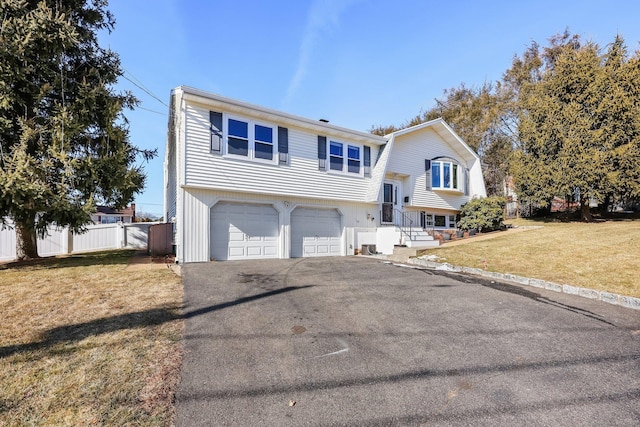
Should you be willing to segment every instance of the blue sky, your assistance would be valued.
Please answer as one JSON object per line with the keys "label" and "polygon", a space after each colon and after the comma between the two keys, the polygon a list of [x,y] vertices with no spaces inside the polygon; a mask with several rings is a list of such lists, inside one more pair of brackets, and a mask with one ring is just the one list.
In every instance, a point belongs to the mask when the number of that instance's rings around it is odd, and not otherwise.
{"label": "blue sky", "polygon": [[132,143],[143,148],[158,148],[159,156],[145,166],[148,177],[146,189],[136,199],[137,211],[162,215],[163,185],[163,165],[169,93],[172,88],[185,85],[309,118],[324,118],[339,126],[367,131],[374,125],[400,124],[424,110],[431,108],[444,89],[458,86],[463,82],[469,86],[498,80],[510,66],[514,55],[520,55],[533,40],[545,47],[549,37],[567,29],[604,47],[618,34],[624,37],[630,52],[638,50],[640,38],[640,2],[633,0],[605,1],[547,1],[523,2],[384,0],[246,0],[110,0],[109,8],[116,17],[115,31],[101,36],[101,44],[119,53],[127,79],[121,79],[118,89],[133,91],[141,101],[141,108],[125,113],[129,121]]}

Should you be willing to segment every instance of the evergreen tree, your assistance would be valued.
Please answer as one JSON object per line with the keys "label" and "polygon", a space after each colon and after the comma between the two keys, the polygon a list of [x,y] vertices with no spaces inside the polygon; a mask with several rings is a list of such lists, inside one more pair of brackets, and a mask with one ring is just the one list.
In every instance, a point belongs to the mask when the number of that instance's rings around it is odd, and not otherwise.
{"label": "evergreen tree", "polygon": [[603,72],[597,83],[596,90],[601,95],[597,111],[599,122],[597,136],[603,140],[606,154],[604,167],[607,173],[607,181],[608,185],[603,202],[606,208],[613,200],[623,204],[632,204],[640,198],[640,113],[640,60],[637,54],[629,59],[623,38],[618,35],[604,56]]}
{"label": "evergreen tree", "polygon": [[[534,41],[521,56],[516,56],[500,82],[493,84],[486,83],[479,88],[462,85],[444,91],[444,98],[437,99],[434,107],[413,117],[400,127],[408,127],[441,117],[481,156],[488,195],[502,195],[502,184],[509,173],[513,176],[520,200],[548,208],[554,196],[573,198],[580,202],[582,218],[591,219],[590,203],[595,200],[608,207],[610,200],[623,204],[637,203],[640,199],[640,73],[640,51],[629,56],[623,38],[618,35],[603,54],[597,44],[584,42],[567,30],[552,37],[544,48]],[[399,129],[395,126],[378,126],[371,131],[382,135]]]}
{"label": "evergreen tree", "polygon": [[48,225],[68,226],[79,232],[89,221],[97,203],[123,207],[143,188],[145,178],[142,168],[135,163],[140,156],[147,160],[155,155],[155,151],[141,150],[130,143],[126,119],[121,112],[126,108],[133,108],[137,101],[131,93],[115,93],[113,86],[122,74],[117,54],[100,47],[97,40],[98,31],[113,29],[115,21],[108,10],[106,0],[0,0],[0,14],[3,20],[0,30],[0,218],[14,220],[17,234],[17,253],[19,259],[37,257],[36,237],[45,234]]}
{"label": "evergreen tree", "polygon": [[638,147],[639,118],[637,113],[640,100],[638,88],[638,57],[628,59],[622,38],[617,37],[603,56],[595,43],[580,43],[579,39],[566,33],[551,39],[551,45],[539,53],[537,45],[532,45],[525,58],[515,60],[512,68],[506,75],[517,87],[519,146],[513,158],[511,170],[515,179],[519,196],[522,200],[546,206],[554,196],[573,196],[580,202],[582,219],[591,220],[590,201],[607,201],[614,195],[633,197],[639,194]]}

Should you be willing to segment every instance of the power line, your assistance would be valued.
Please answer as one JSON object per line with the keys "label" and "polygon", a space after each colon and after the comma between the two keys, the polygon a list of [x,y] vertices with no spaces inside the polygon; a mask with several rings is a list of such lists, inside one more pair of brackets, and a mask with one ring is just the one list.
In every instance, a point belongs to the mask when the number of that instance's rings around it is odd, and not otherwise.
{"label": "power line", "polygon": [[163,105],[169,108],[168,104],[167,104],[154,94],[148,89],[131,73],[128,70],[124,69],[122,70],[126,73],[127,73],[132,76],[132,78],[136,80],[137,81],[135,81],[123,74],[122,73],[122,77],[129,81],[131,83],[135,86],[142,90],[150,96],[159,102]]}
{"label": "power line", "polygon": [[167,114],[165,113],[160,112],[150,109],[140,106],[136,106],[135,109],[141,109],[147,111],[164,116]]}

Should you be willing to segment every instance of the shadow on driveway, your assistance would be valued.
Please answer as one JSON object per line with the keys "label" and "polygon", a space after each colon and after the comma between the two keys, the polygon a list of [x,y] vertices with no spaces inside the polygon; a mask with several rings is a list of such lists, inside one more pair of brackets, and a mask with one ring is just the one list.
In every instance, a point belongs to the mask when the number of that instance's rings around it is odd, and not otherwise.
{"label": "shadow on driveway", "polygon": [[[640,417],[637,406],[640,391],[640,319],[636,311],[544,290],[532,291],[516,285],[480,280],[467,276],[427,272],[360,257],[234,262],[186,265],[184,271],[185,299],[197,314],[187,319],[185,334],[186,351],[177,403],[177,426],[224,425],[267,425],[290,426],[313,425],[497,425],[635,425]],[[247,302],[218,304],[230,309],[207,311],[209,300]],[[259,292],[270,293],[271,298],[253,298]],[[290,287],[301,292],[276,292]]]}
{"label": "shadow on driveway", "polygon": [[113,332],[121,330],[141,328],[158,325],[180,319],[189,319],[197,316],[238,305],[307,287],[308,286],[294,287],[290,286],[222,303],[209,306],[180,314],[184,307],[180,306],[165,307],[107,317],[76,324],[57,327],[44,332],[42,341],[0,347],[0,358],[8,357],[15,354],[40,350],[62,343],[68,343],[77,342],[89,337]]}

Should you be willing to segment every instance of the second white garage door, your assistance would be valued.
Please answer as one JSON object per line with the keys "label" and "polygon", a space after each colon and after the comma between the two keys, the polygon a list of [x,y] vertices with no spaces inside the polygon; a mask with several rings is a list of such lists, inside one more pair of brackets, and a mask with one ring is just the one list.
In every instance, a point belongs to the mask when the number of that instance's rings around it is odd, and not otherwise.
{"label": "second white garage door", "polygon": [[305,208],[299,207],[294,210],[291,215],[291,257],[336,256],[341,255],[341,217],[337,210],[333,209],[327,209]]}
{"label": "second white garage door", "polygon": [[278,258],[278,246],[279,224],[277,211],[269,205],[231,203],[222,202],[212,206],[210,223],[211,229],[210,238],[211,258],[218,260],[232,260],[274,258]]}

